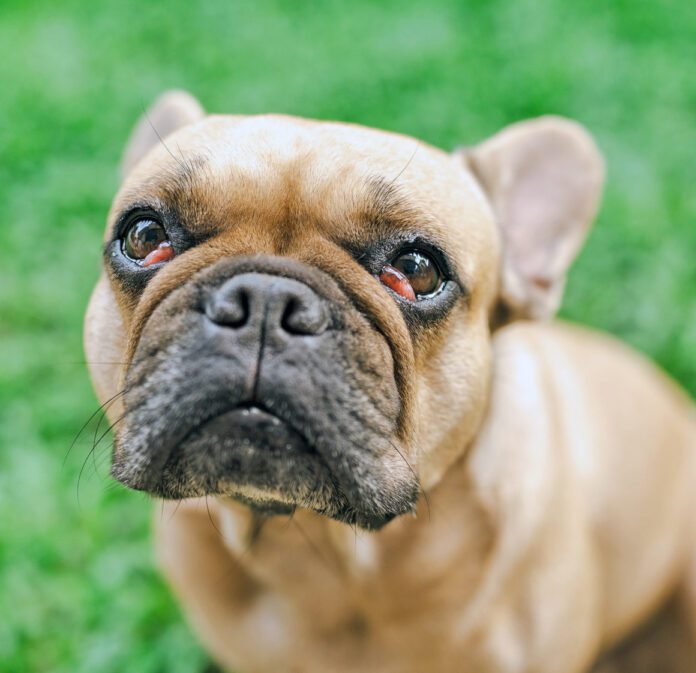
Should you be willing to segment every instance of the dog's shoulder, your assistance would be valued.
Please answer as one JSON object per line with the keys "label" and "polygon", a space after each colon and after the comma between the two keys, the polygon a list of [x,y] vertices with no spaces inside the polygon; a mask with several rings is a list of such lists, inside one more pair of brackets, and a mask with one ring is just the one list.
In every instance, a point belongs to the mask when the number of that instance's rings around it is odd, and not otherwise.
{"label": "dog's shoulder", "polygon": [[678,384],[643,354],[612,335],[568,322],[556,321],[522,321],[511,323],[494,334],[493,346],[496,363],[508,365],[516,361],[532,363],[545,374],[560,383],[564,381],[589,386],[601,383],[604,391],[611,392],[615,386],[626,389],[635,384],[643,391],[658,397],[667,397],[681,410],[694,406],[693,402]]}

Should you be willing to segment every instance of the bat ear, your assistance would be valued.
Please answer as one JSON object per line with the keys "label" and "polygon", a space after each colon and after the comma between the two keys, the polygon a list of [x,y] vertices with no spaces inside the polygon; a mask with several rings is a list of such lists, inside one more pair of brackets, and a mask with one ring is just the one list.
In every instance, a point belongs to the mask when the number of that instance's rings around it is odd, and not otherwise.
{"label": "bat ear", "polygon": [[503,260],[501,272],[501,301],[508,318],[548,318],[555,314],[560,305],[567,271],[580,249],[598,208],[604,177],[604,163],[595,143],[584,127],[572,121],[556,117],[543,117],[511,125],[473,149],[461,151],[466,161],[488,195],[500,230],[503,243]]}
{"label": "bat ear", "polygon": [[154,146],[179,129],[205,117],[205,112],[197,99],[187,92],[178,90],[172,90],[161,94],[138,121],[132,132],[125,148],[121,164],[121,178],[125,178],[135,166]]}

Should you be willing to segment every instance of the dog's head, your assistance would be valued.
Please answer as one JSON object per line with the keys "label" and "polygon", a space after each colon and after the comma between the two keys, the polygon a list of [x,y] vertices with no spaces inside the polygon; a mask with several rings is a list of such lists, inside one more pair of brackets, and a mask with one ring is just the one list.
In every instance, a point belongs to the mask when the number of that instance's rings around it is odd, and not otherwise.
{"label": "dog's head", "polygon": [[408,137],[345,124],[318,122],[279,116],[207,116],[186,93],[169,93],[159,100],[136,128],[124,157],[124,182],[112,205],[105,238],[104,269],[87,314],[86,351],[100,401],[114,397],[109,417],[115,424],[114,476],[128,486],[171,499],[208,494],[233,497],[265,512],[287,512],[298,506],[365,527],[377,527],[415,506],[420,486],[431,487],[471,443],[485,412],[491,371],[490,336],[493,326],[515,317],[550,317],[558,306],[566,272],[595,213],[603,167],[590,137],[574,123],[551,117],[516,125],[477,147],[448,154]]}

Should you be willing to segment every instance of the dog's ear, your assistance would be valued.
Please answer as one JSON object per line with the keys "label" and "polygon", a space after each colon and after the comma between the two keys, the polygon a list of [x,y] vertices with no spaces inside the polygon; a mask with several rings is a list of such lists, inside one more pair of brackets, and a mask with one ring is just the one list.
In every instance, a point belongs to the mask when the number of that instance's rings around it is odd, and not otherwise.
{"label": "dog's ear", "polygon": [[580,249],[598,207],[604,175],[603,160],[592,138],[578,123],[556,117],[544,117],[511,125],[477,147],[461,152],[488,195],[501,232],[503,243],[503,257],[501,273],[501,309],[507,319],[526,318],[546,318],[554,315],[560,305],[567,270]]}
{"label": "dog's ear", "polygon": [[177,130],[204,117],[205,113],[200,103],[190,94],[184,91],[170,90],[161,95],[141,117],[132,132],[125,149],[121,164],[121,177],[125,178],[139,161],[158,143]]}

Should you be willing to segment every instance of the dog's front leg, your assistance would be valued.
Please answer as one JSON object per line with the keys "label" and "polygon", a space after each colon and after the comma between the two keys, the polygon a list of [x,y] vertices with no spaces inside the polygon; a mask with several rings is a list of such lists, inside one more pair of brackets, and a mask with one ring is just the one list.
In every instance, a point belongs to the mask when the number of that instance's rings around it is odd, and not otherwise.
{"label": "dog's front leg", "polygon": [[158,560],[177,597],[187,608],[187,616],[205,647],[222,666],[243,673],[262,673],[266,671],[293,670],[288,655],[300,638],[297,623],[277,596],[268,594],[236,561],[225,546],[213,509],[210,513],[204,501],[190,500],[180,503],[166,501],[161,512],[158,507],[155,521]]}

